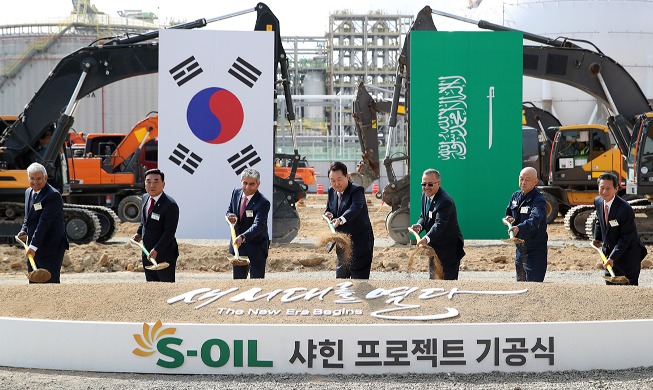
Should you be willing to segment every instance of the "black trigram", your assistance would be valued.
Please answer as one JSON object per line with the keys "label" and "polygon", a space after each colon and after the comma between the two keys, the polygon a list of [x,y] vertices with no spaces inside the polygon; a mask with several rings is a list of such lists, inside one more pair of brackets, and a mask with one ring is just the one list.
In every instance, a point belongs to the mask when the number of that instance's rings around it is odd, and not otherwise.
{"label": "black trigram", "polygon": [[249,87],[251,88],[258,79],[262,72],[256,68],[252,65],[244,60],[239,56],[227,73],[229,73]]}
{"label": "black trigram", "polygon": [[173,153],[169,156],[169,160],[173,162],[192,175],[199,166],[203,159],[203,158],[192,152],[186,147],[179,143]]}
{"label": "black trigram", "polygon": [[257,164],[261,159],[251,144],[237,153],[228,158],[229,163],[235,171],[236,175],[240,175],[240,174],[244,169],[249,168]]}
{"label": "black trigram", "polygon": [[177,82],[178,86],[181,86],[203,72],[194,56],[192,56],[182,62],[178,65],[174,67],[169,71],[175,81]]}

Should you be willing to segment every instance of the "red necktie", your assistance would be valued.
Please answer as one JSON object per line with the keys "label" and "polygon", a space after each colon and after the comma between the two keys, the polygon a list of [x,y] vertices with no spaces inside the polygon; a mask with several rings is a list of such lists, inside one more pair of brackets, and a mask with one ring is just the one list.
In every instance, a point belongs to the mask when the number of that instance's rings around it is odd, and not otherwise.
{"label": "red necktie", "polygon": [[150,198],[150,204],[147,213],[148,217],[150,216],[154,207],[155,202],[154,198]]}
{"label": "red necktie", "polygon": [[242,219],[244,214],[247,202],[247,197],[245,196],[243,196],[239,215],[240,215],[240,219]]}
{"label": "red necktie", "polygon": [[606,227],[609,225],[609,220],[608,215],[609,211],[607,203],[604,203],[604,215]]}

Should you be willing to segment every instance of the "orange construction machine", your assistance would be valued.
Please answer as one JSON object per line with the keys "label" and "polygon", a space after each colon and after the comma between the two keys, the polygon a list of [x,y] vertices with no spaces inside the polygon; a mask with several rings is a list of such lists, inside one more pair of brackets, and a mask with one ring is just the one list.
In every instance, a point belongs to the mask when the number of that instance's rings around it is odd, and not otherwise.
{"label": "orange construction machine", "polygon": [[133,127],[128,134],[85,134],[70,133],[67,152],[71,192],[71,196],[75,203],[101,205],[114,209],[121,221],[138,222],[141,216],[141,197],[144,191],[143,175],[146,170],[157,166],[157,156],[158,116],[148,116]]}

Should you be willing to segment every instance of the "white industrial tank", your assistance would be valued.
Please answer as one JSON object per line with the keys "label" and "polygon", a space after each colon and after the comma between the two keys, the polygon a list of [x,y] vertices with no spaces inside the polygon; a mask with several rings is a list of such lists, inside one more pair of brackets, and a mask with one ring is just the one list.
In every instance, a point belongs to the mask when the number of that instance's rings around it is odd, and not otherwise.
{"label": "white industrial tank", "polygon": [[[316,71],[310,70],[305,75],[303,81],[303,88],[304,86],[303,95],[323,95],[326,93],[325,80],[325,75],[323,71]],[[322,120],[324,117],[324,106],[320,100],[307,100],[304,102],[308,105],[304,109],[304,117],[314,119]]]}
{"label": "white industrial tank", "polygon": [[[637,82],[649,101],[653,100],[653,24],[651,20],[653,13],[653,0],[577,0],[573,1],[521,0],[508,1],[498,0],[484,0],[475,8],[468,10],[468,17],[478,20],[482,19],[516,29],[552,38],[562,36],[590,41],[596,45],[604,54],[621,64]],[[553,112],[563,124],[586,123],[602,123],[605,118],[605,108],[596,106],[596,101],[590,96],[573,88],[556,83],[529,78],[524,78],[524,99],[545,107],[550,104]],[[592,48],[588,44],[578,43],[583,48]],[[525,40],[526,44],[537,44]]]}

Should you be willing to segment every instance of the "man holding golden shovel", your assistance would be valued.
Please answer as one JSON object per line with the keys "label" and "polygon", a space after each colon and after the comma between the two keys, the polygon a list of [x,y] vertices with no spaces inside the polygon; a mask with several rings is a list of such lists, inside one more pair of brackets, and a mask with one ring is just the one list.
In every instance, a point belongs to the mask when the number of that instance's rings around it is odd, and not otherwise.
{"label": "man holding golden shovel", "polygon": [[[520,191],[514,192],[507,208],[505,216],[502,220],[508,227],[508,232],[516,245],[516,255],[515,264],[517,281],[543,282],[547,267],[547,243],[548,239],[546,217],[546,201],[543,195],[536,187],[538,182],[537,171],[530,166],[520,171],[519,180]],[[519,242],[515,238],[523,241]]]}

